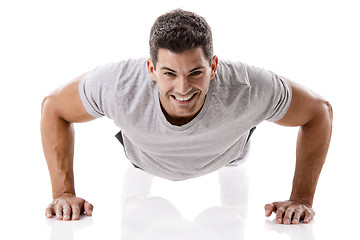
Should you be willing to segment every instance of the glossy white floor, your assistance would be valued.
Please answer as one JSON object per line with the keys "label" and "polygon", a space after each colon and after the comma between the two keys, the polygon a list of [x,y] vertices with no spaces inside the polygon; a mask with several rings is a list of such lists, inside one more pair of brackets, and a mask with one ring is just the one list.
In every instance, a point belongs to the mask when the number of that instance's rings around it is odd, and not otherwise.
{"label": "glossy white floor", "polygon": [[[0,2],[0,20],[3,37],[0,42],[1,116],[0,207],[0,239],[120,239],[124,240],[157,239],[332,239],[359,239],[358,216],[360,169],[358,149],[360,132],[359,121],[358,69],[360,53],[358,27],[360,20],[355,1],[303,1],[295,3],[285,0],[220,1],[198,1],[184,0],[180,3],[160,0],[148,1],[140,4],[135,1],[69,1],[54,2],[45,0],[23,1]],[[296,129],[280,127],[266,122],[258,126],[253,136],[250,156],[246,163],[237,167],[228,167],[199,178],[178,182],[173,182],[150,176],[131,167],[114,135],[119,131],[110,120],[104,118],[92,122],[76,125],[75,173],[77,194],[92,203],[95,207],[92,217],[82,217],[80,221],[64,222],[45,218],[44,210],[51,201],[51,186],[41,146],[39,126],[41,100],[49,91],[98,65],[125,58],[143,56],[147,53],[147,37],[152,23],[158,15],[178,7],[194,11],[204,16],[212,26],[216,53],[221,58],[239,60],[275,71],[320,93],[332,103],[334,110],[334,127],[331,147],[319,181],[314,204],[316,215],[313,223],[290,226],[274,224],[274,216],[266,219],[263,208],[266,203],[287,199],[290,193],[295,160]],[[230,31],[229,26],[240,26]]]}

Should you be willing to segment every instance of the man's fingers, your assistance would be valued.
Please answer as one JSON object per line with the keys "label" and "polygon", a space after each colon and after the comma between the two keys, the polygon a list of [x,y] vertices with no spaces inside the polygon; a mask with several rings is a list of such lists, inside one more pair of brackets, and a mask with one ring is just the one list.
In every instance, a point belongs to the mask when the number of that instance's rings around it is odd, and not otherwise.
{"label": "man's fingers", "polygon": [[283,219],[285,211],[285,209],[281,207],[278,209],[277,208],[276,215],[276,223],[281,224],[283,223]]}
{"label": "man's fingers", "polygon": [[306,210],[305,213],[304,223],[309,223],[313,218],[315,214],[315,213],[308,210]]}
{"label": "man's fingers", "polygon": [[297,209],[294,214],[293,221],[292,219],[292,224],[297,224],[299,223],[301,218],[303,215],[303,211],[302,211],[299,209]]}
{"label": "man's fingers", "polygon": [[276,211],[276,207],[272,204],[266,204],[264,208],[265,208],[265,216],[267,217],[271,216],[272,212],[275,212]]}
{"label": "man's fingers", "polygon": [[62,210],[62,206],[58,205],[57,204],[55,211],[56,215],[56,219],[58,220],[62,220],[63,218]]}
{"label": "man's fingers", "polygon": [[295,211],[294,209],[289,207],[290,208],[287,208],[284,215],[283,222],[285,224],[291,224],[293,216]]}
{"label": "man's fingers", "polygon": [[70,220],[71,216],[71,208],[70,206],[66,204],[66,205],[63,206],[63,220],[67,221]]}
{"label": "man's fingers", "polygon": [[81,212],[80,209],[81,208],[77,205],[73,205],[72,208],[72,220],[79,220]]}
{"label": "man's fingers", "polygon": [[66,220],[64,221],[73,220],[78,220],[80,219],[80,215],[84,212],[87,216],[92,216],[93,206],[93,205],[84,200],[84,199],[73,196],[74,197],[70,197],[64,196],[66,197],[60,197],[56,199],[54,199],[52,203],[46,208],[45,213],[46,217],[51,218],[55,213],[57,221],[58,220]]}
{"label": "man's fingers", "polygon": [[50,207],[46,208],[45,212],[45,216],[48,218],[52,218],[52,217],[55,213],[52,206],[48,206]]}
{"label": "man's fingers", "polygon": [[314,218],[315,214],[314,210],[312,208],[309,204],[304,204],[303,202],[292,200],[288,200],[290,201],[278,202],[274,202],[270,204],[265,205],[265,214],[268,218],[270,216],[272,212],[276,212],[276,223],[281,224],[299,224],[302,219],[304,223],[308,223]]}
{"label": "man's fingers", "polygon": [[85,200],[84,206],[85,214],[88,216],[92,216],[93,206],[93,205],[89,203],[86,201]]}

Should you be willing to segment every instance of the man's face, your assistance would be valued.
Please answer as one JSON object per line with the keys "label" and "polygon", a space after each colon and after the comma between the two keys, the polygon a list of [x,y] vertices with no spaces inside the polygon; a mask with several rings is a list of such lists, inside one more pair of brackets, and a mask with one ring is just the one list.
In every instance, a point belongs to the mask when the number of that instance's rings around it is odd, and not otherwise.
{"label": "man's face", "polygon": [[214,56],[210,67],[201,47],[192,49],[179,53],[175,53],[167,49],[159,49],[158,56],[158,60],[155,68],[152,61],[149,59],[147,63],[150,75],[153,80],[157,82],[160,101],[163,108],[170,118],[177,120],[182,118],[187,119],[192,119],[199,111],[202,107],[205,101],[205,97],[208,91],[210,80],[214,78],[218,61],[217,57]]}

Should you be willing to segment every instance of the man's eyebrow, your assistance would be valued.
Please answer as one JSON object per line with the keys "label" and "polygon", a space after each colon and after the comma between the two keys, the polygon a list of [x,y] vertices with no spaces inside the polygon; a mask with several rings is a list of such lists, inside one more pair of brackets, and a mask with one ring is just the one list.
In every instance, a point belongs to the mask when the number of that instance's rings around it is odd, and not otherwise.
{"label": "man's eyebrow", "polygon": [[[170,68],[166,67],[162,67],[159,69],[164,70],[170,71],[176,73],[176,71]],[[199,66],[189,71],[190,72],[191,72],[205,68],[204,66]]]}
{"label": "man's eyebrow", "polygon": [[167,67],[161,67],[161,70],[166,70],[176,73],[176,71],[171,69]]}
{"label": "man's eyebrow", "polygon": [[190,72],[191,72],[205,68],[204,66],[199,66],[189,71]]}

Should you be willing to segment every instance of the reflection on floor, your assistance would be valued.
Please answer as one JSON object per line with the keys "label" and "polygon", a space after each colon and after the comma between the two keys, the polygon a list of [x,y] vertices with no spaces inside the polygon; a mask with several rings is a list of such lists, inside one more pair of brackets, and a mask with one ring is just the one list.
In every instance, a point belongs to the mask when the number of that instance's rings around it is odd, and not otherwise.
{"label": "reflection on floor", "polygon": [[243,232],[244,221],[247,213],[247,201],[248,189],[246,172],[244,168],[228,167],[219,171],[219,180],[221,191],[221,206],[215,206],[211,208],[205,209],[192,221],[182,218],[181,214],[173,204],[166,199],[159,197],[151,197],[149,191],[152,180],[152,176],[140,170],[133,168],[129,169],[125,177],[122,228],[122,239],[126,240],[135,239],[141,240],[146,239],[156,239],[160,240],[165,239],[233,239],[244,239]]}
{"label": "reflection on floor", "polygon": [[[149,240],[154,239],[161,240],[165,239],[180,240],[197,240],[201,239],[214,240],[226,239],[237,240],[246,239],[248,235],[253,236],[248,239],[255,237],[257,232],[246,228],[248,209],[248,198],[249,188],[247,170],[241,166],[235,167],[226,167],[218,171],[218,180],[220,187],[220,195],[221,203],[219,206],[215,206],[204,209],[192,220],[185,219],[175,205],[165,198],[152,196],[150,191],[153,180],[153,176],[131,166],[126,173],[124,179],[121,224],[120,235],[114,239],[130,240]],[[80,232],[86,229],[91,229],[93,222],[93,218],[83,216],[80,221],[65,222],[52,219],[47,222],[51,227],[51,240],[65,239],[72,240],[76,232]],[[294,226],[278,225],[273,221],[265,220],[265,229],[268,234],[274,233],[277,236],[284,236],[288,239],[296,240],[300,239],[315,240],[312,224],[301,224]]]}

